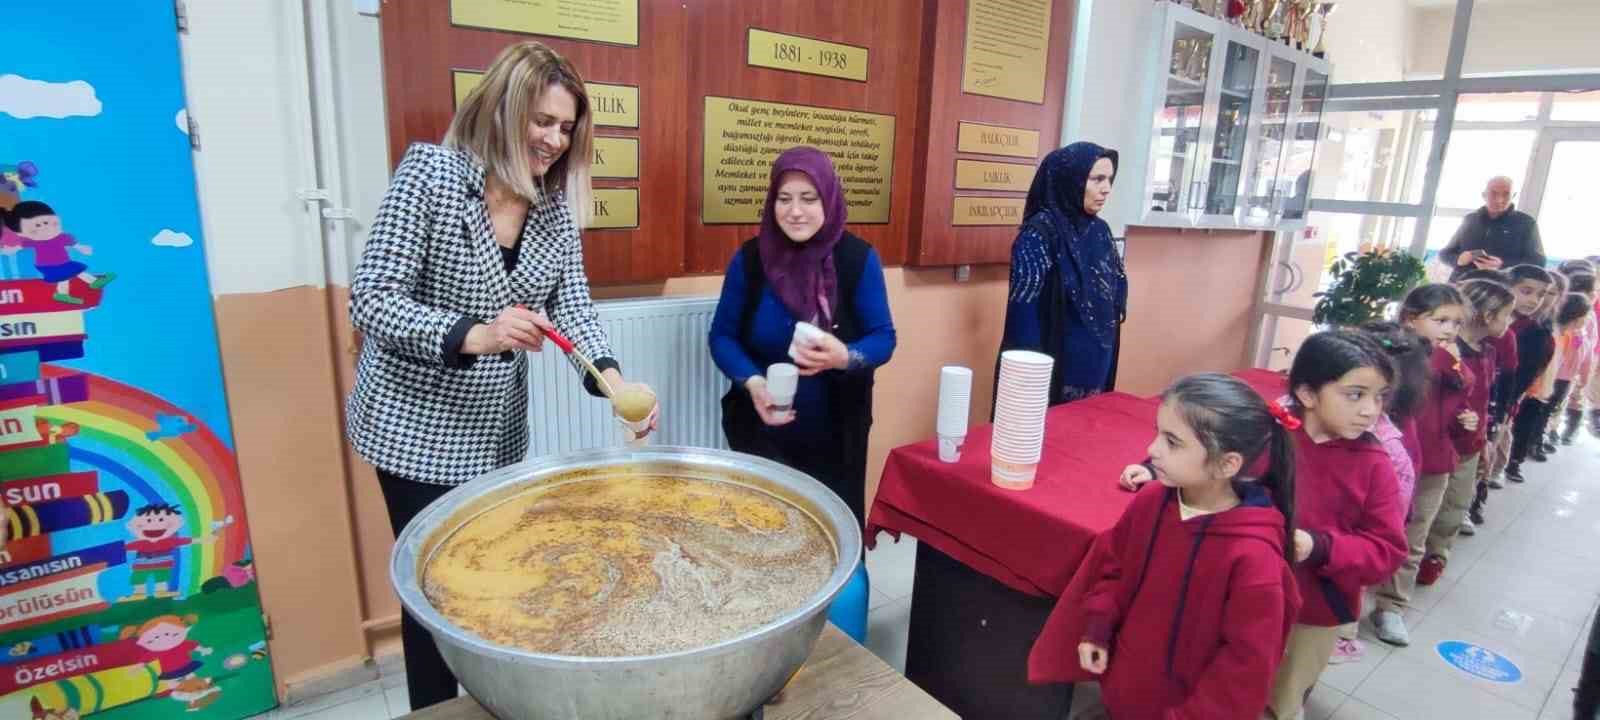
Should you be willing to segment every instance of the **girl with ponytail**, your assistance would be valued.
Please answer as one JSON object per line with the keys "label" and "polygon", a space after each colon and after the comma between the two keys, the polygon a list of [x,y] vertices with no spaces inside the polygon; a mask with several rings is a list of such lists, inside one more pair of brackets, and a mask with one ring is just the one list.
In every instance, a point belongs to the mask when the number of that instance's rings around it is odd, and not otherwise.
{"label": "girl with ponytail", "polygon": [[1310,688],[1314,687],[1337,645],[1339,626],[1358,620],[1363,587],[1387,580],[1406,558],[1405,512],[1390,457],[1371,431],[1385,411],[1395,380],[1394,364],[1385,348],[1369,334],[1355,330],[1334,330],[1311,335],[1298,350],[1288,377],[1296,417],[1303,422],[1293,433],[1296,457],[1296,577],[1304,602],[1290,634],[1286,656],[1277,676],[1268,717],[1285,720],[1297,717]]}
{"label": "girl with ponytail", "polygon": [[1261,716],[1300,602],[1290,564],[1294,547],[1295,453],[1291,432],[1300,422],[1279,405],[1267,403],[1244,382],[1226,375],[1206,374],[1182,378],[1163,394],[1147,462],[1125,473],[1155,483],[1139,492],[1116,525],[1098,540],[1052,614],[1030,656],[1030,680],[1037,683],[1099,680],[1106,709],[1115,718],[1177,717],[1255,720]]}

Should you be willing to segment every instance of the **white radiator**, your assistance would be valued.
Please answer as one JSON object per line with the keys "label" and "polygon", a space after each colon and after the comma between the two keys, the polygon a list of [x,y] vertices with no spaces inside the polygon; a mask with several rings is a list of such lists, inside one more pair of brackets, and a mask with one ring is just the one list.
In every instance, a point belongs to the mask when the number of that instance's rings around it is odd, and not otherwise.
{"label": "white radiator", "polygon": [[[730,383],[711,360],[706,339],[717,302],[716,296],[598,302],[599,319],[627,379],[648,384],[657,391],[662,410],[658,432],[649,439],[651,444],[719,448],[727,447],[721,428],[720,399]],[[622,430],[605,399],[592,397],[583,389],[582,378],[561,352],[547,343],[545,352],[530,355],[530,457],[622,444]]]}

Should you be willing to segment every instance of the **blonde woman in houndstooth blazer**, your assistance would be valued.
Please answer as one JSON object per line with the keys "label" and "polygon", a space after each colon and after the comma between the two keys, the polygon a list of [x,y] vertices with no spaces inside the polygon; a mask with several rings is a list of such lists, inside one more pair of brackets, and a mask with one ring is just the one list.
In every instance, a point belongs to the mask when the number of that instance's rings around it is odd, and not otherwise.
{"label": "blonde woman in houndstooth blazer", "polygon": [[[457,484],[524,458],[528,448],[526,351],[541,351],[546,329],[560,329],[603,371],[613,388],[625,385],[594,308],[584,268],[579,232],[590,206],[591,113],[582,78],[572,64],[541,43],[528,41],[506,48],[456,112],[442,145],[412,144],[394,174],[351,285],[351,319],[363,336],[355,387],[347,403],[347,434],[358,453],[375,466],[396,534],[421,510]],[[420,709],[454,697],[457,685],[425,629],[405,615],[402,631],[412,709]],[[590,394],[601,395],[592,378],[584,378]]]}

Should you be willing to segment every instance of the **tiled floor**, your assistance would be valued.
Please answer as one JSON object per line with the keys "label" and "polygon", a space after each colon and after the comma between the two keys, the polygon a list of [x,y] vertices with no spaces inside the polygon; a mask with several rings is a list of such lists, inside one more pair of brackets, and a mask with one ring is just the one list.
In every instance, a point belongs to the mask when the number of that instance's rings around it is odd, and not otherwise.
{"label": "tiled floor", "polygon": [[[1413,635],[1410,648],[1391,648],[1376,640],[1364,624],[1362,631],[1368,654],[1363,662],[1330,667],[1309,700],[1305,720],[1567,720],[1589,626],[1600,598],[1600,442],[1587,438],[1577,446],[1563,449],[1550,463],[1526,465],[1527,482],[1492,494],[1487,525],[1477,536],[1458,539],[1448,573],[1434,587],[1420,588],[1415,608],[1406,616]],[[897,669],[904,670],[916,542],[909,536],[894,544],[885,534],[867,560],[872,586],[867,647]],[[270,720],[387,720],[409,712],[402,672],[359,687],[268,713]],[[1492,649],[1516,663],[1525,675],[1521,683],[1501,684],[1475,678],[1445,663],[1433,648],[1443,640],[1461,640]],[[1093,688],[1084,688],[1071,716],[1076,720],[1097,717]]]}

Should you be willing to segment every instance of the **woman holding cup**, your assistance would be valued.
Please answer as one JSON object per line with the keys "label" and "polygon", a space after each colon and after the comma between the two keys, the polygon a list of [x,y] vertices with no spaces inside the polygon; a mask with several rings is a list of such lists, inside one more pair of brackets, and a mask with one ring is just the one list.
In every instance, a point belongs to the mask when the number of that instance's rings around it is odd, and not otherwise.
{"label": "woman holding cup", "polygon": [[830,158],[817,148],[797,147],[780,154],[774,164],[758,235],[745,243],[730,261],[709,335],[711,356],[733,385],[723,399],[723,428],[732,449],[781,462],[816,478],[842,498],[863,524],[867,443],[872,417],[872,389],[875,369],[889,361],[896,344],[881,262],[873,247],[846,230],[846,199]]}

